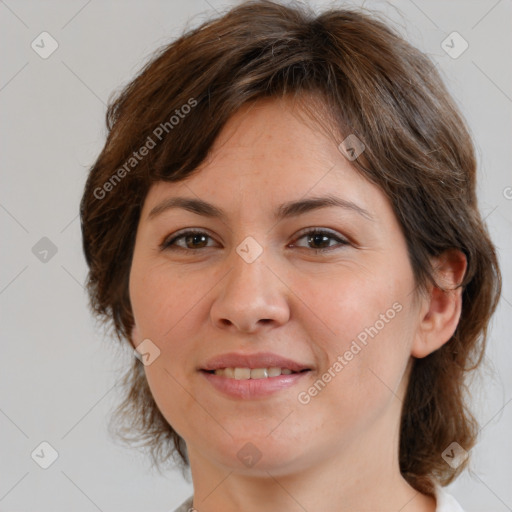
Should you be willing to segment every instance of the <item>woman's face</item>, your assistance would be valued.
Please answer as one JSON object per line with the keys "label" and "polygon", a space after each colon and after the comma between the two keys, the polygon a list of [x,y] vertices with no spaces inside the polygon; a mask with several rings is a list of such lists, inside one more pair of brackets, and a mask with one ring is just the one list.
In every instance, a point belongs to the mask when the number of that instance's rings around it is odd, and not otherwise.
{"label": "woman's face", "polygon": [[[144,351],[151,353],[145,371],[154,399],[165,418],[186,441],[191,460],[254,474],[272,469],[274,475],[302,469],[338,455],[351,457],[355,469],[370,458],[381,457],[387,464],[398,439],[399,416],[406,386],[412,345],[419,328],[419,304],[413,301],[415,286],[405,240],[388,200],[381,190],[361,177],[333,141],[312,123],[299,119],[288,100],[258,102],[233,116],[216,141],[211,157],[194,176],[177,183],[159,182],[150,189],[141,214],[130,277],[130,295],[135,320],[134,345],[146,339]],[[170,204],[179,197],[202,204],[187,208]],[[317,207],[307,201],[330,196],[332,205]],[[205,370],[222,369],[217,376]],[[190,229],[201,233],[185,235]]]}

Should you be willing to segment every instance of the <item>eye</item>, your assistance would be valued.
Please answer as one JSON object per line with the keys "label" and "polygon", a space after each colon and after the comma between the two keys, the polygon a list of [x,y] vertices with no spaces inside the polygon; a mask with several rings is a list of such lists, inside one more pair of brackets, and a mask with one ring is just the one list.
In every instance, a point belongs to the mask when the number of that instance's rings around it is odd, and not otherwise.
{"label": "eye", "polygon": [[[212,246],[208,246],[208,239],[213,240],[206,232],[198,230],[188,230],[175,234],[163,241],[160,245],[161,250],[182,250],[186,251],[204,249]],[[318,253],[334,250],[340,246],[349,245],[349,242],[335,233],[322,229],[314,228],[302,233],[297,240],[307,238],[307,243],[323,247],[308,247]],[[338,242],[333,246],[329,244],[331,240]],[[183,245],[176,243],[183,241]],[[296,246],[301,247],[292,243],[292,247]]]}
{"label": "eye", "polygon": [[[212,238],[207,233],[197,230],[188,230],[174,235],[170,238],[164,240],[160,246],[161,250],[193,250],[208,247],[204,245],[206,240]],[[185,246],[179,245],[175,242],[184,240]]]}
{"label": "eye", "polygon": [[[324,246],[319,248],[309,246],[316,251],[314,252],[320,253],[333,250],[340,246],[349,245],[349,242],[345,239],[332,232],[322,229],[314,228],[302,233],[302,235],[296,240],[299,240],[303,238],[307,238],[307,243],[310,244]],[[329,246],[329,240],[334,240],[339,243],[334,246]]]}

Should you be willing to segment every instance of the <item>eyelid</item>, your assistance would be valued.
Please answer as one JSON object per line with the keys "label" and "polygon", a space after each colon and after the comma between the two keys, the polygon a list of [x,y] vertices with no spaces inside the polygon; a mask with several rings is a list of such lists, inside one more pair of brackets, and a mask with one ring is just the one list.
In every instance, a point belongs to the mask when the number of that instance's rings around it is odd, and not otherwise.
{"label": "eyelid", "polygon": [[305,228],[299,231],[295,237],[300,238],[307,234],[316,233],[326,234],[330,235],[334,238],[338,238],[341,241],[349,242],[348,238],[344,236],[340,233],[331,229],[317,226],[317,227],[313,226],[311,227]]}
{"label": "eyelid", "polygon": [[[325,253],[337,250],[349,245],[354,245],[351,239],[335,231],[328,228],[310,226],[301,230],[294,236],[294,240],[290,246],[313,251],[316,253]],[[191,252],[212,248],[211,246],[193,249],[185,248],[175,244],[178,239],[186,238],[188,236],[203,235],[212,240],[216,240],[205,228],[184,228],[166,237],[165,237],[159,245],[160,251],[173,250]],[[325,235],[329,238],[338,241],[336,245],[318,249],[295,245],[295,242],[308,235],[312,236],[317,235]]]}
{"label": "eyelid", "polygon": [[[308,248],[312,251],[319,252],[327,252],[341,248],[343,246],[349,245],[353,245],[351,241],[345,236],[339,233],[328,228],[318,227],[308,227],[300,231],[295,237],[295,241],[296,241],[308,235],[312,236],[316,234],[326,235],[330,238],[338,241],[338,245],[324,248],[320,249],[316,249]],[[308,249],[307,247],[299,247],[304,248]]]}
{"label": "eyelid", "polygon": [[[165,250],[171,247],[171,243],[176,241],[177,239],[185,236],[186,235],[199,235],[203,234],[208,236],[210,239],[215,240],[213,236],[206,229],[202,228],[184,228],[175,232],[170,235],[166,235],[163,239],[159,245],[160,250]],[[187,249],[173,244],[173,248],[182,249],[186,251],[193,251],[193,249]]]}

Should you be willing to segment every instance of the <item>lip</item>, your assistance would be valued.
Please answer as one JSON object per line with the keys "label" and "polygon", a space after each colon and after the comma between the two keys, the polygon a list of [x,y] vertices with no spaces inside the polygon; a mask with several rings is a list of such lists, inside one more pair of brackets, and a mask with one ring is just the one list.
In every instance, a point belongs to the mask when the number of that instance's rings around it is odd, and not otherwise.
{"label": "lip", "polygon": [[309,371],[287,375],[257,379],[238,380],[216,375],[201,369],[200,372],[209,382],[214,388],[232,398],[250,400],[250,399],[263,398],[293,386],[311,372]]}
{"label": "lip", "polygon": [[[311,367],[273,353],[266,352],[254,354],[241,354],[233,353],[223,354],[209,359],[199,371],[215,389],[232,398],[248,400],[249,399],[263,398],[293,386],[310,373]],[[266,368],[273,367],[286,368],[298,373],[258,379],[238,380],[209,373],[214,370],[222,368],[236,368],[234,367],[249,368]]]}
{"label": "lip", "polygon": [[278,355],[270,352],[264,352],[252,354],[228,353],[216,356],[208,360],[199,370],[211,371],[223,368],[233,368],[237,367],[250,369],[276,367],[289,369],[294,372],[300,372],[307,369],[312,369],[311,366],[306,365]]}

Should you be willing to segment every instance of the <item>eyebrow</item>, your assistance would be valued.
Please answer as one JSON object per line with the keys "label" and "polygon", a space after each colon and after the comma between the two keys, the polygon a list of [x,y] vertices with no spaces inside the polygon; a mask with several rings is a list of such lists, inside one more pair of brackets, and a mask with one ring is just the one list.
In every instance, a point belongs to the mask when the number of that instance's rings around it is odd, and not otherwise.
{"label": "eyebrow", "polygon": [[[331,195],[319,197],[313,197],[284,203],[275,210],[274,215],[274,220],[280,220],[305,214],[312,211],[328,207],[340,207],[344,209],[353,211],[369,220],[374,220],[371,214],[365,209],[350,201]],[[164,212],[176,208],[180,208],[205,217],[216,218],[226,221],[227,216],[225,212],[214,205],[200,199],[183,197],[173,197],[164,200],[155,206],[148,215],[148,219],[150,220]]]}

